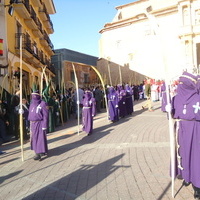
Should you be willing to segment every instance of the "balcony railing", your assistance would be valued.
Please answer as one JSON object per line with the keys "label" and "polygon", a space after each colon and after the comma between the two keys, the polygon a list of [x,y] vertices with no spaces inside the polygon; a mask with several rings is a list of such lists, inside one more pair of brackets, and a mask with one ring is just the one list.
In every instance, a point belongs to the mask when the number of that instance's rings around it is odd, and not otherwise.
{"label": "balcony railing", "polygon": [[33,19],[36,24],[37,24],[37,16],[32,6],[30,6],[30,15],[32,19]]}
{"label": "balcony railing", "polygon": [[16,33],[16,35],[15,48],[18,54],[20,53],[20,36],[22,36],[22,57],[28,59],[29,62],[34,64],[43,63],[41,64],[46,65],[46,60],[44,58],[44,54],[42,50],[38,50],[38,49],[36,45],[37,44],[33,44],[30,39],[29,36],[23,33]]}
{"label": "balcony railing", "polygon": [[47,12],[47,10],[44,4],[43,5],[43,6],[39,8],[39,14],[42,20],[45,21],[47,20],[49,16]]}
{"label": "balcony railing", "polygon": [[18,0],[13,4],[14,6],[14,8],[17,13],[22,17],[25,19],[28,18],[30,18],[30,11],[29,0]]}

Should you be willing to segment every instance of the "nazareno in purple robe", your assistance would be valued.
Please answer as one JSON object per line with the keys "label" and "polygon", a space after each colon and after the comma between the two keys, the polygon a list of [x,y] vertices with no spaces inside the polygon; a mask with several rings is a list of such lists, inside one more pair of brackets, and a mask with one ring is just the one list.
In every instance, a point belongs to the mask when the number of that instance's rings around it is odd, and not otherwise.
{"label": "nazareno in purple robe", "polygon": [[128,115],[131,115],[133,112],[133,102],[132,95],[133,93],[131,87],[127,84],[125,85],[126,97],[126,110]]}
{"label": "nazareno in purple robe", "polygon": [[107,96],[108,100],[109,117],[109,120],[114,121],[112,122],[117,121],[119,120],[118,105],[118,95],[115,90],[114,87],[111,86],[109,89],[109,92]]}
{"label": "nazareno in purple robe", "polygon": [[164,81],[161,87],[161,99],[162,97],[161,106],[161,111],[166,112],[167,99],[166,90],[166,85]]}
{"label": "nazareno in purple robe", "polygon": [[118,103],[119,113],[119,117],[125,117],[127,115],[126,106],[126,92],[123,88],[122,86],[118,86],[118,99],[119,99]]}
{"label": "nazareno in purple robe", "polygon": [[34,150],[36,154],[45,153],[47,153],[48,149],[47,144],[47,138],[46,133],[47,135],[48,121],[48,112],[47,103],[42,100],[41,101],[41,96],[36,92],[35,92],[31,94],[32,99],[30,104],[29,111],[28,119],[30,122],[31,142],[31,150]]}
{"label": "nazareno in purple robe", "polygon": [[82,124],[83,128],[82,130],[89,134],[91,134],[93,130],[93,118],[96,114],[96,107],[95,98],[92,97],[92,95],[91,91],[86,90],[82,101],[83,108],[82,111]]}
{"label": "nazareno in purple robe", "polygon": [[200,160],[199,156],[200,150],[200,96],[199,91],[200,89],[199,84],[197,81],[197,77],[191,74],[184,72],[182,76],[181,76],[179,80],[180,82],[177,89],[177,94],[173,97],[172,102],[172,106],[173,116],[176,120],[176,131],[177,146],[176,150],[177,156],[176,175],[180,176],[187,182],[191,182],[194,187],[200,188]]}

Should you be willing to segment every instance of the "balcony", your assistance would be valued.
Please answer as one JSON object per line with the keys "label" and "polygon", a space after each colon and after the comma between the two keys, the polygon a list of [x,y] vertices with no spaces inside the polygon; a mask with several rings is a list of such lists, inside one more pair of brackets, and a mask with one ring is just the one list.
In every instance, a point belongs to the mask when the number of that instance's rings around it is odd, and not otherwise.
{"label": "balcony", "polygon": [[38,29],[33,29],[32,31],[33,35],[37,38],[41,38],[43,36],[41,31]]}
{"label": "balcony", "polygon": [[32,57],[31,42],[26,39],[26,35],[24,34],[16,33],[15,39],[16,38],[15,42],[15,46],[16,52],[19,56],[20,52],[20,35],[22,35],[22,57],[24,58],[28,58],[28,59]]}
{"label": "balcony", "polygon": [[54,55],[54,51],[52,47],[52,46],[48,45],[45,49],[48,53],[50,57],[51,56]]}
{"label": "balcony", "polygon": [[40,37],[40,42],[42,46],[47,47],[48,45],[48,41],[44,38],[46,37],[42,37],[41,39]]}
{"label": "balcony", "polygon": [[24,20],[24,21],[28,28],[33,29],[37,29],[38,27],[34,20],[31,18],[27,19]]}
{"label": "balcony", "polygon": [[49,17],[46,9],[44,5],[42,9],[40,6],[39,11],[39,15],[42,21],[44,21],[48,20],[48,16]]}
{"label": "balcony", "polygon": [[[29,63],[30,63],[34,65],[38,65],[40,62],[40,60],[38,56],[38,51],[36,47],[32,44],[25,34],[22,34],[22,56],[23,60],[25,60]],[[16,54],[19,55],[20,55],[20,35],[21,35],[20,33],[16,33],[15,39],[16,38],[15,43],[16,45],[15,44]]]}
{"label": "balcony", "polygon": [[44,21],[44,25],[46,28],[48,34],[50,34],[54,33],[53,24],[51,20],[50,21],[50,17],[48,20]]}
{"label": "balcony", "polygon": [[18,2],[13,4],[15,12],[21,17],[25,19],[29,19],[30,17],[30,13],[29,2],[24,0],[19,0]]}
{"label": "balcony", "polygon": [[42,4],[41,0],[33,0],[32,3],[35,7],[41,7],[42,5]]}
{"label": "balcony", "polygon": [[40,59],[39,61],[37,57],[32,57],[30,60],[32,65],[35,65],[33,66],[38,67],[39,64],[40,66]]}

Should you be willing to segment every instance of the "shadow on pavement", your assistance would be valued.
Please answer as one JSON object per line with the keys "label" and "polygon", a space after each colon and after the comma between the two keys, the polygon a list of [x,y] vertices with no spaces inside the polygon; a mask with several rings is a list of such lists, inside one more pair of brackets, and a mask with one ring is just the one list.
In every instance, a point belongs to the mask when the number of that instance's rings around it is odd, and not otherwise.
{"label": "shadow on pavement", "polygon": [[7,160],[3,162],[0,162],[0,166],[1,165],[11,162],[15,160],[18,160],[20,158],[12,158],[14,159]]}
{"label": "shadow on pavement", "polygon": [[[124,123],[129,120],[130,120],[132,116],[133,118],[133,115],[129,115],[125,117],[120,119],[119,121],[113,123],[109,123],[103,126],[96,128],[93,129],[93,133],[89,136],[85,133],[83,133],[87,136],[84,137],[88,138],[92,138],[95,140],[92,141],[92,139],[91,140],[87,140],[87,139],[84,141],[88,141],[94,142],[96,141],[99,136],[99,139],[108,134],[109,134],[109,133],[112,129],[109,131],[103,131],[109,128],[111,128],[122,123]],[[56,136],[56,133],[55,135],[56,137],[49,139],[48,140],[48,144],[64,139],[77,135],[77,132],[76,132],[72,134],[63,134],[60,136]],[[94,139],[93,137],[94,135],[96,139]],[[80,128],[81,130],[81,125],[80,124]],[[65,144],[68,145],[70,144]],[[66,127],[65,129],[67,129]],[[81,132],[83,131],[79,131]],[[78,147],[77,145],[76,147]]]}
{"label": "shadow on pavement", "polygon": [[164,190],[162,194],[156,199],[158,200],[162,200],[164,196],[167,192],[169,189],[171,185],[171,181]]}
{"label": "shadow on pavement", "polygon": [[[131,167],[129,166],[117,165],[113,165],[124,156],[124,153],[113,158],[107,160],[97,165],[81,165],[80,169],[79,169],[64,177],[43,188],[28,196],[22,199],[24,200],[35,199],[49,199],[47,198],[56,199],[66,199],[70,200],[75,199],[79,199],[80,196],[92,188],[118,169],[123,167],[124,168]],[[87,196],[87,199],[95,199],[96,191],[96,190],[93,192],[91,192],[90,196]],[[107,188],[106,184],[104,187]],[[110,183],[105,183],[108,184]]]}
{"label": "shadow on pavement", "polygon": [[17,175],[23,171],[24,170],[20,170],[9,174],[5,176],[1,176],[0,179],[0,184],[1,184],[6,180],[11,178]]}

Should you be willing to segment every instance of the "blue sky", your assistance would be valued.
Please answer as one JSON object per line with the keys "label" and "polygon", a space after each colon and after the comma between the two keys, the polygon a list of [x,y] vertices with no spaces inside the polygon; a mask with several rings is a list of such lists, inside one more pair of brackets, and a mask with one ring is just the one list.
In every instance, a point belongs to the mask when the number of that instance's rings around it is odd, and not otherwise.
{"label": "blue sky", "polygon": [[54,4],[56,9],[56,14],[50,16],[53,23],[54,29],[54,33],[49,36],[54,46],[54,49],[65,48],[69,49],[90,55],[99,57],[98,42],[100,38],[101,34],[99,32],[104,26],[107,23],[112,21],[117,12],[115,8],[117,6],[122,5],[136,1],[134,0],[75,0],[54,0]]}

